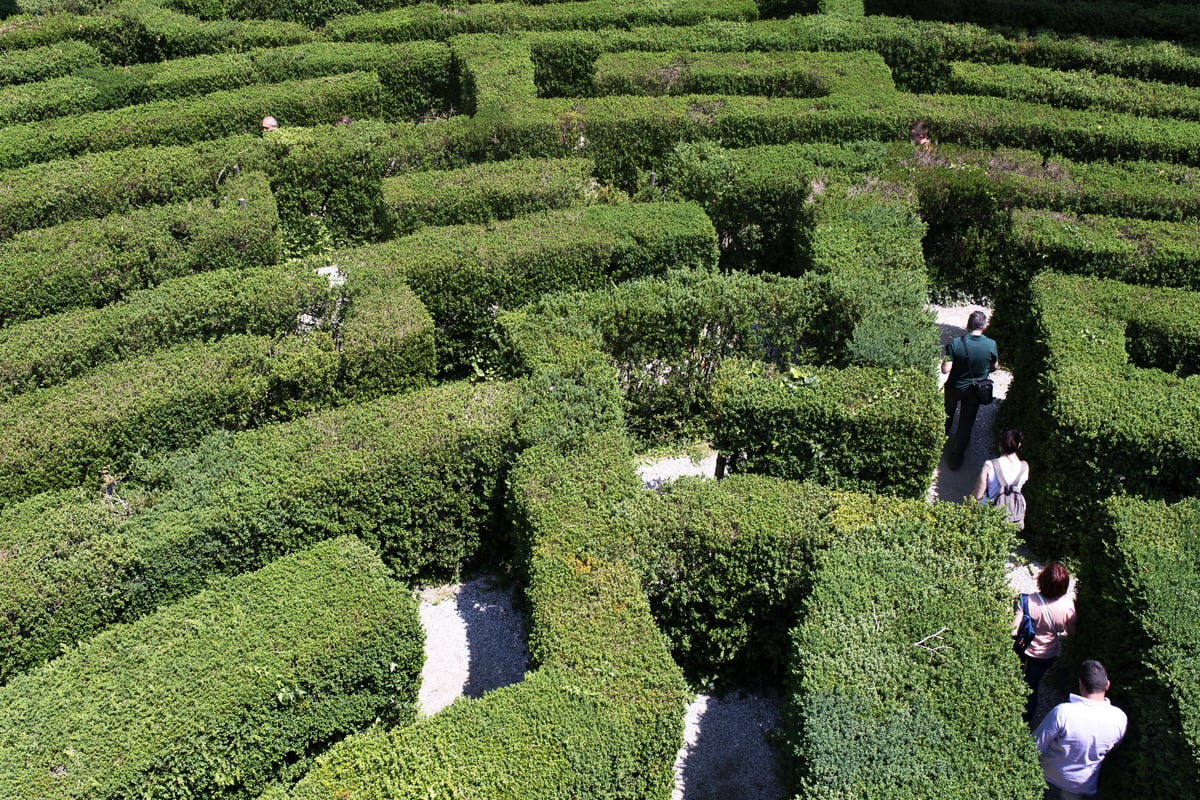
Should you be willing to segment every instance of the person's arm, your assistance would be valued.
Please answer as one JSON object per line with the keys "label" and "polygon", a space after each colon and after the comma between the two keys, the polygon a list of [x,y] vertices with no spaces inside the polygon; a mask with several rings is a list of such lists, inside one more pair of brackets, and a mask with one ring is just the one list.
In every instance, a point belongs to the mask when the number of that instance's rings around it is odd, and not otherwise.
{"label": "person's arm", "polygon": [[946,344],[940,366],[942,374],[949,374],[953,364],[953,342]]}
{"label": "person's arm", "polygon": [[982,499],[986,493],[988,481],[991,470],[991,460],[984,462],[976,482],[973,492],[973,496],[977,501]]}
{"label": "person's arm", "polygon": [[1065,620],[1064,628],[1068,635],[1075,635],[1077,628],[1077,615],[1073,604],[1072,604]]}
{"label": "person's arm", "polygon": [[1058,707],[1055,707],[1045,716],[1040,724],[1032,733],[1039,755],[1045,755],[1054,741],[1058,738],[1061,733],[1058,717]]}

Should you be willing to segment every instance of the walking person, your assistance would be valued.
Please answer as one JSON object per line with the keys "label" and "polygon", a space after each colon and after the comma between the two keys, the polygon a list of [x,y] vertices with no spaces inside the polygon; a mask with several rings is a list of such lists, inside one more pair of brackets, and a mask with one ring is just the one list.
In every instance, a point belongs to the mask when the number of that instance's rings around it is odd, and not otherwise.
{"label": "walking person", "polygon": [[[1039,574],[1036,581],[1040,592],[1027,596],[1027,602],[1034,629],[1034,637],[1020,655],[1025,679],[1031,691],[1023,717],[1028,724],[1032,721],[1038,705],[1040,683],[1059,655],[1062,636],[1073,634],[1076,629],[1076,615],[1073,598],[1070,593],[1070,576],[1065,567],[1056,561],[1049,561]],[[1018,606],[1012,626],[1015,633],[1025,613]]]}
{"label": "walking person", "polygon": [[999,458],[984,461],[972,495],[983,504],[1004,507],[1009,513],[1009,521],[1017,525],[1019,529],[1024,530],[1025,504],[1022,490],[1029,477],[1029,464],[1020,458],[1019,451],[1023,443],[1023,434],[1019,429],[1007,428],[1002,430],[998,439]]}
{"label": "walking person", "polygon": [[968,446],[980,403],[974,387],[975,381],[984,379],[999,366],[996,342],[982,333],[988,324],[985,313],[976,309],[968,318],[966,335],[952,340],[946,345],[941,371],[949,376],[944,388],[944,405],[946,416],[945,433],[950,436],[956,408],[959,412],[958,425],[947,456],[947,465],[950,470],[957,470],[961,465]]}
{"label": "walking person", "polygon": [[1101,662],[1086,659],[1081,665],[1078,694],[1071,694],[1067,702],[1056,705],[1033,733],[1045,778],[1053,796],[1059,800],[1074,800],[1097,797],[1099,768],[1105,757],[1124,737],[1127,727],[1127,715],[1105,697],[1111,683]]}

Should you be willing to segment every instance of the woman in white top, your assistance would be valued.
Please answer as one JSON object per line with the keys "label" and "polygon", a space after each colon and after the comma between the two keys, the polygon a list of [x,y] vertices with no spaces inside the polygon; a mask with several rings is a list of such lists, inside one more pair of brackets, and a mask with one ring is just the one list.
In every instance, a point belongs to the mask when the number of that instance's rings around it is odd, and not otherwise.
{"label": "woman in white top", "polygon": [[[1019,451],[1023,443],[1023,434],[1019,429],[1007,428],[1001,431],[998,442],[1000,453],[999,458],[986,460],[982,467],[974,489],[973,495],[977,500],[984,501],[985,496],[991,503],[1002,492],[1002,480],[1019,493],[1029,478],[1029,464],[1019,458]],[[1020,520],[1014,520],[1020,528],[1024,529],[1023,498],[1022,503]],[[995,474],[998,469],[1001,475]]]}
{"label": "woman in white top", "polygon": [[[1060,653],[1060,637],[1075,633],[1076,617],[1073,596],[1070,590],[1070,577],[1066,568],[1056,561],[1049,561],[1039,574],[1037,580],[1039,592],[1028,596],[1028,610],[1034,624],[1034,637],[1020,655],[1025,678],[1031,690],[1024,717],[1030,723],[1037,708],[1039,684]],[[1019,607],[1015,611],[1012,629],[1015,634],[1024,614]]]}

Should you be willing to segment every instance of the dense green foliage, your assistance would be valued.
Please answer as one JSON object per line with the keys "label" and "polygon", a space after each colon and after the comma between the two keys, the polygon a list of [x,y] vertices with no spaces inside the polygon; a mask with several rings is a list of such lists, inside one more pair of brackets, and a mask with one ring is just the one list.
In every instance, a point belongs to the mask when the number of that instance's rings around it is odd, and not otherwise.
{"label": "dense green foliage", "polygon": [[1200,423],[1197,360],[1200,349],[1200,300],[1195,292],[1173,289],[1156,289],[1111,281],[1045,272],[1033,279],[1030,289],[1029,321],[1013,350],[1013,369],[1037,378],[1020,384],[1006,404],[1025,427],[1027,458],[1036,458],[1044,477],[1025,490],[1029,501],[1027,524],[1042,552],[1075,553],[1097,534],[1100,499],[1119,492],[1172,501],[1200,495],[1200,439],[1195,435]]}
{"label": "dense green foliage", "polygon": [[917,798],[930,796],[1040,799],[1044,786],[1032,741],[1018,715],[1024,693],[1016,659],[1008,645],[1006,612],[1011,599],[1001,564],[1010,547],[1010,528],[977,508],[914,504],[889,508],[844,498],[850,507],[836,512],[837,546],[817,552],[811,585],[793,641],[790,703],[784,729],[785,759],[803,798]]}
{"label": "dense green foliage", "polygon": [[212,574],[242,572],[325,538],[353,533],[376,549],[401,579],[450,576],[485,544],[485,533],[497,527],[517,397],[513,387],[494,383],[484,387],[448,386],[314,414],[290,423],[211,437],[198,447],[138,467],[114,499],[103,501],[93,492],[46,495],[3,509],[0,581],[5,635],[0,642],[0,677],[51,658],[60,648],[115,621],[132,619],[202,587]]}
{"label": "dense green foliage", "polygon": [[263,175],[250,173],[226,182],[217,197],[144,209],[131,213],[65,223],[56,226],[25,231],[0,244],[0,326],[72,308],[101,306],[119,299],[130,291],[152,287],[167,279],[211,269],[260,267],[276,263],[280,256],[279,223],[275,200]]}
{"label": "dense green foliage", "polygon": [[49,665],[12,680],[0,692],[0,707],[5,724],[0,731],[0,797],[188,798],[211,796],[254,798],[274,779],[294,777],[307,765],[312,750],[381,718],[394,723],[411,721],[424,657],[416,603],[406,588],[390,579],[387,570],[370,549],[348,536],[278,560],[258,572],[223,582],[130,625],[112,627]]}
{"label": "dense green foliage", "polygon": [[[21,696],[0,734],[72,757],[21,763],[20,796],[242,796],[303,797],[463,795],[663,799],[680,739],[684,685],[792,675],[786,761],[799,797],[1036,797],[1037,764],[1018,718],[1021,689],[1006,643],[1002,564],[1011,531],[991,512],[922,503],[942,439],[930,298],[995,301],[997,338],[1016,375],[998,418],[1025,428],[1032,473],[1028,534],[1038,555],[1065,555],[1081,567],[1080,610],[1113,623],[1083,626],[1077,652],[1112,661],[1116,701],[1131,713],[1131,741],[1104,770],[1117,794],[1195,795],[1194,554],[1200,325],[1196,295],[1200,57],[1195,14],[1185,5],[1136,1],[809,0],[431,4],[367,0],[18,0],[0,33],[0,496],[0,699]],[[339,640],[304,667],[337,697],[320,706],[286,651],[231,661],[269,632],[273,601],[302,594],[320,620],[365,622],[348,585],[385,584],[379,558],[402,581],[448,579],[475,562],[510,570],[526,591],[533,668],[526,680],[405,727],[415,675],[378,673],[389,632]],[[247,588],[210,628],[196,631],[202,605],[289,563],[306,547],[346,533],[361,539],[325,546],[362,568],[321,595],[314,582],[270,591],[260,610]],[[629,448],[704,437],[719,448],[728,479],[639,492]],[[404,648],[419,655],[404,589]],[[171,740],[138,721],[163,719],[184,734]],[[176,642],[208,654],[169,663]],[[1139,32],[1172,40],[1097,39]],[[317,654],[320,624],[300,637]],[[258,135],[268,113],[282,129]],[[331,744],[316,770],[290,785]]]}
{"label": "dense green foliage", "polygon": [[1115,796],[1137,794],[1142,786],[1153,783],[1161,797],[1186,798],[1200,790],[1200,768],[1196,759],[1200,710],[1196,694],[1200,621],[1195,599],[1200,591],[1200,508],[1195,498],[1172,505],[1129,498],[1114,498],[1107,502],[1100,535],[1087,550],[1078,602],[1088,619],[1105,620],[1105,625],[1088,626],[1070,651],[1075,658],[1099,657],[1110,671],[1113,701],[1143,723],[1130,728],[1127,738],[1105,769],[1102,790]]}

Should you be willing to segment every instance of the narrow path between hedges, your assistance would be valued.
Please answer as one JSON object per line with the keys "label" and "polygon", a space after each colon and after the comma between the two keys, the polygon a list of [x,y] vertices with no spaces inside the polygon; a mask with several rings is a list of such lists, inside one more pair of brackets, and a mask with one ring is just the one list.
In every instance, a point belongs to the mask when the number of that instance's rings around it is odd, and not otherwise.
{"label": "narrow path between hedges", "polygon": [[[513,607],[512,587],[485,576],[457,584],[422,590],[420,616],[426,632],[426,659],[419,698],[420,713],[430,716],[460,697],[479,697],[486,691],[521,681],[529,664],[524,619]],[[782,690],[770,692],[736,692],[720,697],[698,694],[686,709],[684,741],[675,765],[676,785],[671,800],[783,800],[787,796],[776,774],[776,756],[769,739],[780,724],[784,700]],[[971,493],[983,462],[994,454],[993,419],[1009,388],[1012,375],[1003,369],[994,374],[997,403],[980,409],[972,441],[961,468],[950,472],[942,461],[931,476],[928,501],[960,502]],[[656,489],[682,475],[714,477],[716,453],[660,459],[637,469],[647,489]],[[1021,546],[1007,560],[1008,577],[1014,593],[1036,591],[1034,580],[1041,565],[1032,561],[1029,552]],[[943,344],[964,332],[966,320],[973,309],[992,310],[977,305],[935,307]],[[1039,715],[1065,698],[1045,685]]]}

